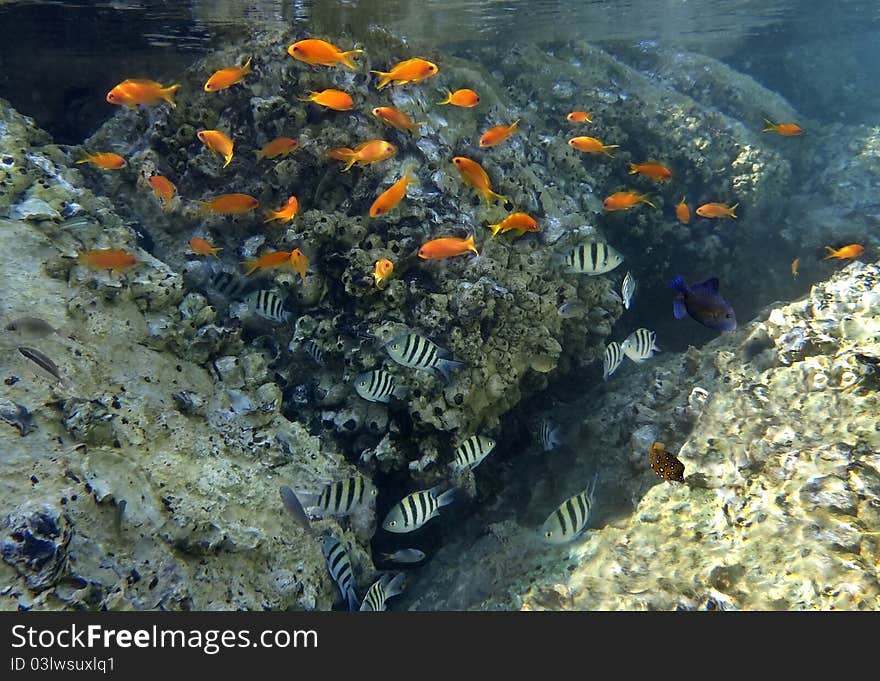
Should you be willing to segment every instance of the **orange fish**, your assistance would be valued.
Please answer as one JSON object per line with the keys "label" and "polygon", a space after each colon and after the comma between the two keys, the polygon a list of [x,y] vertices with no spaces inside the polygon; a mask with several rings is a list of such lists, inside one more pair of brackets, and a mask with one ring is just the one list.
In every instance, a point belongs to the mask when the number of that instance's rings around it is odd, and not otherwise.
{"label": "orange fish", "polygon": [[658,182],[664,182],[671,179],[672,173],[669,168],[657,162],[650,161],[640,164],[629,163],[629,174],[640,174]]}
{"label": "orange fish", "polygon": [[764,119],[767,125],[763,130],[765,132],[771,131],[783,136],[798,136],[804,133],[802,129],[799,125],[793,123],[787,123],[773,124],[769,119]]}
{"label": "orange fish", "polygon": [[607,150],[620,147],[617,145],[605,145],[599,140],[595,138],[586,136],[574,137],[568,140],[568,144],[579,151],[587,153],[603,153],[610,157],[614,157]]}
{"label": "orange fish", "polygon": [[290,221],[294,218],[298,211],[299,204],[296,196],[291,196],[285,204],[276,211],[269,210],[266,214],[267,218],[264,222],[265,223],[276,220]]}
{"label": "orange fish", "polygon": [[375,264],[373,275],[376,287],[381,289],[381,284],[387,280],[392,275],[394,267],[392,262],[386,258],[380,258]]}
{"label": "orange fish", "polygon": [[108,152],[97,152],[99,153],[90,154],[81,160],[77,161],[76,164],[89,163],[100,169],[111,170],[120,169],[126,166],[126,162],[124,158],[116,153]]}
{"label": "orange fish", "polygon": [[584,111],[573,111],[566,115],[566,120],[573,123],[593,123],[591,117],[591,113]]}
{"label": "orange fish", "polygon": [[259,202],[253,197],[247,194],[234,193],[220,195],[208,201],[199,201],[202,207],[200,211],[226,215],[234,215],[243,214],[258,208]]}
{"label": "orange fish", "polygon": [[298,148],[298,140],[287,137],[279,137],[267,143],[261,150],[256,152],[258,159],[266,158],[271,159],[285,156]]}
{"label": "orange fish", "polygon": [[352,57],[363,52],[363,50],[357,49],[344,52],[330,43],[319,39],[305,39],[292,44],[288,47],[287,51],[290,56],[297,60],[311,65],[334,66],[341,64],[353,70],[358,69]]}
{"label": "orange fish", "polygon": [[799,258],[795,258],[791,264],[791,273],[793,278],[797,278],[798,274],[799,266]]}
{"label": "orange fish", "polygon": [[246,276],[249,276],[258,270],[270,270],[285,267],[292,267],[292,252],[282,251],[270,251],[255,259],[245,262],[247,269]]}
{"label": "orange fish", "polygon": [[250,66],[251,62],[250,56],[242,67],[231,67],[218,70],[208,79],[204,86],[205,92],[211,92],[226,89],[242,81],[245,76],[252,73]]}
{"label": "orange fish", "polygon": [[176,84],[166,88],[156,81],[141,79],[127,79],[114,87],[106,96],[106,101],[112,104],[125,106],[131,109],[135,109],[138,105],[153,106],[165,101],[174,107],[175,103],[173,99],[174,94],[180,85]]}
{"label": "orange fish", "polygon": [[388,189],[381,193],[372,205],[369,211],[370,217],[375,218],[384,215],[396,207],[405,196],[408,184],[415,180],[411,174],[412,166],[408,166],[403,176],[389,187]]}
{"label": "orange fish", "polygon": [[474,236],[472,235],[465,239],[450,237],[440,238],[429,241],[420,247],[418,251],[418,257],[424,259],[442,259],[465,254],[471,252],[478,255],[474,242]]}
{"label": "orange fish", "polygon": [[492,197],[505,201],[509,201],[509,197],[495,193],[491,188],[491,183],[485,170],[476,162],[465,157],[454,157],[452,160],[459,171],[464,181],[484,196],[486,201],[490,206]]}
{"label": "orange fish", "polygon": [[372,114],[381,121],[399,130],[413,132],[417,130],[418,126],[424,124],[412,121],[407,115],[399,110],[392,107],[377,107],[372,110]]}
{"label": "orange fish", "polygon": [[137,265],[139,261],[135,256],[124,250],[120,249],[98,249],[79,254],[78,258],[78,262],[89,266],[95,269],[108,270],[118,273]]}
{"label": "orange fish", "polygon": [[518,119],[508,126],[501,125],[492,127],[483,134],[479,141],[480,148],[492,147],[504,141],[517,130],[519,119]]}
{"label": "orange fish", "polygon": [[332,89],[326,89],[320,92],[312,91],[306,98],[299,98],[299,101],[311,101],[330,109],[338,111],[347,111],[354,108],[354,102],[350,95],[340,90]]}
{"label": "orange fish", "polygon": [[198,255],[212,256],[217,257],[217,253],[224,249],[214,247],[211,243],[204,239],[199,237],[194,237],[189,241],[189,245],[192,252]]}
{"label": "orange fish", "polygon": [[159,175],[153,175],[147,180],[156,195],[164,204],[164,209],[168,210],[176,190],[175,185],[166,177]]}
{"label": "orange fish", "polygon": [[851,244],[836,250],[828,246],[825,247],[829,254],[824,259],[836,258],[837,259],[853,259],[859,257],[865,250],[863,246],[856,244]]}
{"label": "orange fish", "polygon": [[499,233],[505,233],[509,231],[514,231],[521,235],[525,232],[536,232],[540,231],[539,225],[532,217],[525,213],[521,212],[516,212],[507,216],[504,220],[499,223],[488,225],[494,236]]}
{"label": "orange fish", "polygon": [[460,89],[453,92],[447,89],[446,92],[446,98],[442,101],[436,103],[439,105],[446,105],[450,104],[457,107],[466,108],[472,108],[477,106],[480,100],[479,95],[474,91],[470,89]]}
{"label": "orange fish", "polygon": [[698,207],[696,210],[697,215],[706,218],[736,218],[734,211],[738,207],[738,203],[731,206],[720,203],[707,203]]}
{"label": "orange fish", "polygon": [[620,191],[612,194],[603,201],[603,206],[606,211],[615,211],[631,209],[641,203],[649,205],[653,208],[657,208],[650,202],[647,194],[640,194],[634,191]]}
{"label": "orange fish", "polygon": [[332,150],[328,152],[329,157],[339,160],[346,161],[347,165],[343,168],[343,172],[348,171],[356,163],[359,165],[364,165],[385,160],[393,156],[397,151],[396,146],[386,141],[377,139],[365,142],[352,149],[347,147],[343,147]]}
{"label": "orange fish", "polygon": [[224,157],[225,161],[223,168],[229,165],[233,157],[233,142],[227,135],[220,131],[216,130],[202,130],[197,133],[198,139],[203,142],[208,149]]}
{"label": "orange fish", "polygon": [[690,210],[688,206],[685,201],[685,197],[683,197],[680,203],[676,205],[675,210],[676,216],[680,223],[684,224],[688,224],[690,222],[691,216]]}
{"label": "orange fish", "polygon": [[303,281],[306,279],[306,274],[310,260],[298,249],[294,249],[290,254],[290,261],[293,268],[301,277]]}
{"label": "orange fish", "polygon": [[395,65],[389,72],[385,72],[373,70],[371,73],[376,73],[380,78],[376,88],[380,90],[390,84],[402,85],[408,83],[418,83],[434,75],[438,72],[438,67],[434,64],[420,58],[411,58]]}

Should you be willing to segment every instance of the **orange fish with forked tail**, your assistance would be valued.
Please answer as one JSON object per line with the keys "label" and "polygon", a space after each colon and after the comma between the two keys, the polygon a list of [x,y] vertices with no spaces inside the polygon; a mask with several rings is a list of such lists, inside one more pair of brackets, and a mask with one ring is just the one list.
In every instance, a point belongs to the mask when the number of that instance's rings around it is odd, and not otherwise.
{"label": "orange fish with forked tail", "polygon": [[415,122],[407,115],[403,112],[392,107],[375,107],[371,112],[375,117],[384,123],[402,131],[415,132],[418,128],[418,126],[424,124]]}
{"label": "orange fish with forked tail", "polygon": [[833,258],[838,259],[853,259],[859,257],[865,251],[864,247],[858,244],[851,244],[838,249],[827,246],[825,248],[828,254],[824,259],[829,259]]}
{"label": "orange fish with forked tail", "polygon": [[245,76],[252,73],[251,66],[251,59],[250,56],[242,67],[231,67],[218,70],[208,79],[204,86],[204,91],[209,92],[213,92],[227,89],[233,85],[241,82]]}
{"label": "orange fish with forked tail", "polygon": [[572,123],[593,123],[590,113],[585,111],[573,111],[566,115],[566,120]]}
{"label": "orange fish with forked tail", "polygon": [[375,218],[387,213],[396,207],[405,196],[407,187],[409,183],[413,182],[415,178],[411,175],[412,166],[408,166],[401,178],[394,183],[377,198],[372,205],[369,211],[369,216]]}
{"label": "orange fish with forked tail", "polygon": [[470,89],[465,88],[454,91],[446,90],[446,98],[436,103],[439,105],[451,105],[463,108],[471,108],[475,107],[479,104],[480,100],[479,94]]}
{"label": "orange fish with forked tail", "polygon": [[330,109],[337,111],[347,111],[354,108],[354,102],[351,96],[343,91],[335,89],[326,89],[320,92],[316,91],[310,92],[306,98],[299,98],[299,101],[311,101]]}
{"label": "orange fish with forked tail", "polygon": [[89,154],[84,158],[76,162],[77,164],[88,163],[98,168],[105,170],[115,170],[120,169],[126,166],[126,160],[121,156],[112,152],[96,152],[98,153]]}
{"label": "orange fish with forked tail", "polygon": [[382,284],[392,275],[394,268],[393,264],[388,258],[380,258],[375,264],[373,275],[374,281],[377,288],[382,288]]}
{"label": "orange fish with forked tail", "polygon": [[409,83],[418,83],[434,75],[438,72],[438,67],[433,63],[420,58],[412,58],[396,64],[389,72],[385,72],[374,70],[370,72],[379,75],[379,81],[376,88],[380,90],[390,84],[401,85]]}
{"label": "orange fish with forked tail", "polygon": [[700,205],[696,210],[697,215],[704,218],[716,219],[723,218],[737,218],[734,210],[738,207],[738,203],[731,206],[722,203],[713,202]]}
{"label": "orange fish with forked tail", "polygon": [[676,216],[680,223],[687,225],[691,219],[691,213],[689,208],[685,200],[686,197],[683,197],[680,203],[676,205],[675,210]]}
{"label": "orange fish with forked tail", "polygon": [[509,231],[513,231],[517,236],[521,236],[524,232],[536,232],[540,231],[537,221],[528,214],[521,212],[516,212],[507,216],[501,222],[487,225],[491,231],[493,236],[497,235],[499,232],[503,234]]}
{"label": "orange fish with forked tail", "polygon": [[277,220],[286,222],[290,221],[296,216],[299,206],[297,196],[291,196],[283,206],[277,210],[270,210],[266,212],[266,220],[263,222],[266,223]]}
{"label": "orange fish with forked tail", "polygon": [[294,43],[289,46],[287,51],[290,56],[297,60],[311,65],[326,66],[334,66],[341,64],[353,70],[358,69],[352,58],[364,50],[357,49],[344,52],[331,43],[317,39],[306,39]]}
{"label": "orange fish with forked tail", "polygon": [[173,107],[175,106],[174,95],[180,85],[176,84],[166,87],[155,81],[143,79],[127,79],[114,87],[106,96],[106,101],[112,104],[125,106],[131,109],[135,109],[138,105],[151,106],[159,105],[162,101],[168,102]]}
{"label": "orange fish with forked tail", "polygon": [[163,202],[164,209],[168,210],[173,199],[176,189],[175,185],[167,178],[161,175],[153,175],[147,180],[156,196]]}
{"label": "orange fish with forked tail", "polygon": [[218,154],[224,158],[225,162],[223,166],[224,168],[228,166],[233,158],[233,151],[234,143],[226,134],[218,130],[202,130],[197,133],[198,139],[211,151]]}
{"label": "orange fish with forked tail", "polygon": [[396,146],[384,140],[376,139],[362,143],[354,148],[342,147],[327,152],[329,157],[347,162],[342,172],[348,171],[354,164],[365,165],[385,160],[393,156],[397,151]]}
{"label": "orange fish with forked tail", "polygon": [[454,157],[452,160],[459,171],[464,181],[485,197],[488,206],[493,198],[509,202],[509,198],[493,191],[491,187],[491,182],[487,174],[480,164],[472,160],[465,157]]}
{"label": "orange fish with forked tail", "polygon": [[285,156],[298,148],[299,144],[297,140],[289,137],[278,137],[266,144],[263,148],[256,152],[258,159],[266,158],[271,159]]}
{"label": "orange fish with forked tail", "polygon": [[642,203],[650,206],[656,208],[654,204],[650,202],[649,198],[647,194],[640,194],[634,191],[620,191],[609,195],[603,202],[604,209],[608,211],[617,211],[630,209]]}
{"label": "orange fish with forked tail", "polygon": [[470,235],[467,239],[463,239],[455,237],[445,237],[432,240],[427,242],[420,247],[418,251],[418,257],[424,259],[443,259],[466,254],[472,251],[475,255],[479,255],[474,243],[474,236]]}
{"label": "orange fish with forked tail", "polygon": [[258,200],[248,194],[233,193],[220,195],[208,201],[198,201],[201,206],[201,211],[224,215],[237,215],[246,213],[257,208],[259,204]]}
{"label": "orange fish with forked tail", "polygon": [[606,145],[596,138],[587,136],[579,136],[568,139],[568,145],[584,153],[602,153],[613,158],[613,156],[608,150],[618,148],[620,145]]}
{"label": "orange fish with forked tail", "polygon": [[258,270],[268,271],[274,269],[285,267],[293,268],[293,264],[291,258],[293,252],[283,251],[270,251],[255,259],[245,262],[247,269],[245,275],[249,276]]}
{"label": "orange fish with forked tail", "polygon": [[194,254],[201,255],[218,257],[217,253],[224,249],[215,247],[208,241],[200,237],[193,237],[189,242],[190,248]]}
{"label": "orange fish with forked tail", "polygon": [[495,126],[486,131],[481,137],[478,145],[482,148],[492,147],[497,145],[504,141],[517,131],[518,119],[508,126],[502,125]]}
{"label": "orange fish with forked tail", "polygon": [[79,254],[77,259],[79,263],[87,265],[95,269],[110,270],[115,273],[118,273],[136,266],[139,262],[138,258],[132,254],[122,249],[99,249],[89,251]]}
{"label": "orange fish with forked tail", "polygon": [[639,174],[649,178],[658,182],[664,182],[669,181],[672,177],[672,173],[669,168],[662,164],[654,161],[649,161],[639,164],[629,163],[629,174]]}
{"label": "orange fish with forked tail", "polygon": [[782,136],[799,136],[803,134],[803,129],[798,125],[794,123],[787,123],[773,124],[770,120],[766,119],[764,120],[767,125],[763,130],[763,132],[774,132]]}

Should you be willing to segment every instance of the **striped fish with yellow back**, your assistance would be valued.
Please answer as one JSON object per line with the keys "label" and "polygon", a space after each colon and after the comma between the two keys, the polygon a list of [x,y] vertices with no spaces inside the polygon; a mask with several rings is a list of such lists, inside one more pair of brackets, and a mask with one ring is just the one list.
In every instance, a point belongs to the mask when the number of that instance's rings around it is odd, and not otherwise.
{"label": "striped fish with yellow back", "polygon": [[360,476],[353,477],[337,481],[325,486],[319,495],[314,505],[324,515],[342,516],[351,514],[354,510],[371,502],[377,497],[377,491],[371,482]]}
{"label": "striped fish with yellow back", "polygon": [[355,589],[353,572],[351,562],[343,545],[337,538],[328,534],[321,538],[322,551],[328,570],[334,582],[339,589],[343,598],[347,600],[349,610],[353,611],[358,610],[359,601]]}
{"label": "striped fish with yellow back", "polygon": [[379,369],[358,374],[354,379],[354,387],[359,396],[369,401],[376,402],[388,403],[392,396],[400,400],[406,393],[406,387],[396,385],[394,377],[386,371]]}
{"label": "striped fish with yellow back", "polygon": [[389,511],[382,524],[384,530],[395,533],[407,533],[418,529],[432,518],[438,515],[441,507],[453,502],[455,495],[455,487],[439,494],[440,486],[436,486],[430,489],[419,491],[406,496]]}
{"label": "striped fish with yellow back", "polygon": [[270,290],[265,289],[252,292],[246,299],[247,306],[250,311],[260,317],[267,320],[279,323],[286,322],[290,317],[290,313],[284,309],[284,301],[277,294]]}
{"label": "striped fish with yellow back", "polygon": [[385,348],[391,358],[402,366],[424,370],[433,370],[439,372],[448,381],[451,376],[451,372],[463,366],[463,363],[443,358],[448,356],[448,352],[428,339],[417,334],[403,334],[386,343]]}
{"label": "striped fish with yellow back", "polygon": [[403,592],[405,578],[404,573],[399,573],[395,576],[386,573],[370,587],[365,596],[359,611],[386,611],[386,600]]}
{"label": "striped fish with yellow back", "polygon": [[552,544],[562,544],[573,540],[583,532],[589,522],[595,489],[598,476],[597,472],[588,489],[576,494],[565,501],[547,518],[540,529],[540,533],[545,542]]}
{"label": "striped fish with yellow back", "polygon": [[456,449],[454,453],[454,460],[451,465],[454,471],[458,472],[468,468],[472,469],[477,467],[493,450],[496,444],[495,440],[491,438],[479,435],[473,435],[462,442]]}
{"label": "striped fish with yellow back", "polygon": [[590,241],[579,244],[565,254],[563,261],[568,271],[593,276],[604,274],[611,271],[623,262],[623,256],[611,246],[603,242]]}

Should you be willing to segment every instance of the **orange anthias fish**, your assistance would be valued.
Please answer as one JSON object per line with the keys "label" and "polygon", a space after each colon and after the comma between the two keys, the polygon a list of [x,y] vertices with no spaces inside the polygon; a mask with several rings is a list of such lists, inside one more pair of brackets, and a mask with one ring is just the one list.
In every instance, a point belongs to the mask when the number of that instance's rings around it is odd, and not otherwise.
{"label": "orange anthias fish", "polygon": [[270,270],[285,267],[293,267],[291,258],[293,252],[284,251],[270,251],[255,259],[245,262],[247,269],[246,276],[249,276],[258,270]]}
{"label": "orange anthias fish", "polygon": [[293,268],[301,277],[303,281],[306,279],[306,275],[309,263],[309,259],[298,249],[294,249],[290,254],[290,261]]}
{"label": "orange anthias fish", "polygon": [[347,111],[354,108],[354,102],[350,95],[341,90],[331,89],[326,89],[319,92],[311,91],[306,98],[299,98],[299,101],[311,101],[330,109],[337,111]]}
{"label": "orange anthias fish", "polygon": [[539,225],[532,217],[525,213],[521,212],[516,212],[507,216],[504,220],[499,223],[488,225],[494,236],[499,233],[505,233],[509,231],[514,231],[521,235],[525,232],[536,232],[540,231]]}
{"label": "orange anthias fish", "polygon": [[783,136],[798,136],[803,134],[803,130],[800,126],[794,123],[787,123],[773,124],[770,120],[766,119],[764,120],[767,125],[763,130],[763,132],[771,131]]}
{"label": "orange anthias fish", "polygon": [[691,213],[689,208],[685,201],[685,197],[683,197],[680,203],[676,205],[675,210],[676,216],[680,223],[684,224],[688,224],[691,219]]}
{"label": "orange anthias fish", "polygon": [[797,278],[799,271],[799,258],[795,258],[791,264],[791,273],[793,278]]}
{"label": "orange anthias fish", "polygon": [[285,204],[276,211],[270,210],[266,213],[267,218],[263,223],[267,223],[275,220],[279,220],[287,222],[293,219],[297,213],[299,206],[297,196],[291,196]]}
{"label": "orange anthias fish", "polygon": [[734,210],[738,207],[738,203],[728,207],[726,204],[713,202],[701,205],[696,210],[697,215],[701,217],[714,219],[719,218],[736,218]]}
{"label": "orange anthias fish", "polygon": [[125,106],[131,109],[135,109],[138,105],[151,106],[157,105],[164,101],[168,102],[173,108],[175,104],[173,97],[180,85],[176,84],[166,88],[156,81],[141,79],[127,79],[114,87],[106,96],[106,101],[112,104]]}
{"label": "orange anthias fish", "polygon": [[228,166],[233,157],[233,142],[227,135],[220,131],[216,130],[202,130],[197,133],[198,138],[211,151],[224,157],[225,161],[223,168]]}
{"label": "orange anthias fish", "polygon": [[97,152],[99,153],[90,154],[75,163],[80,164],[89,163],[100,169],[109,170],[113,170],[120,169],[126,166],[126,160],[121,156],[112,152]]}
{"label": "orange anthias fish", "polygon": [[346,161],[347,165],[343,168],[343,172],[348,171],[355,164],[364,165],[385,160],[393,156],[397,151],[396,146],[386,141],[377,139],[365,142],[352,149],[347,147],[343,147],[332,150],[328,152],[329,157],[339,160]]}
{"label": "orange anthias fish", "polygon": [[375,107],[371,112],[377,119],[399,130],[413,132],[417,130],[418,126],[423,124],[412,121],[406,114],[399,110],[392,107]]}
{"label": "orange anthias fish", "polygon": [[495,193],[491,188],[491,183],[487,174],[483,168],[476,162],[465,157],[454,157],[452,160],[459,171],[464,181],[484,196],[487,204],[491,205],[492,197],[504,201],[509,201],[509,197]]}
{"label": "orange anthias fish", "polygon": [[392,275],[394,267],[392,262],[386,258],[380,258],[375,264],[373,275],[376,287],[381,288],[383,283]]}
{"label": "orange anthias fish", "polygon": [[658,182],[664,182],[672,179],[672,173],[669,168],[662,164],[652,161],[648,161],[641,164],[629,163],[629,174],[640,174]]}
{"label": "orange anthias fish", "polygon": [[96,269],[109,270],[118,273],[136,266],[139,262],[135,256],[125,250],[119,249],[98,249],[83,253],[78,256],[78,262],[89,266]]}
{"label": "orange anthias fish", "polygon": [[657,207],[650,201],[647,194],[640,194],[634,191],[620,191],[612,194],[603,201],[603,206],[606,211],[615,211],[631,209],[641,203],[647,204],[653,208]]}
{"label": "orange anthias fish", "polygon": [[370,71],[380,76],[377,88],[380,90],[390,84],[402,85],[408,83],[418,83],[434,75],[438,72],[438,67],[434,64],[420,58],[411,58],[395,65],[389,72],[375,71]]}
{"label": "orange anthias fish", "polygon": [[212,92],[226,89],[242,81],[245,76],[252,73],[250,66],[252,58],[249,57],[246,62],[242,67],[231,67],[218,70],[208,79],[204,86],[205,92]]}
{"label": "orange anthias fish", "polygon": [[384,215],[396,207],[405,196],[408,184],[415,180],[411,174],[412,166],[408,166],[403,176],[389,187],[388,189],[381,193],[372,205],[369,211],[370,217],[375,218]]}
{"label": "orange anthias fish", "polygon": [[447,89],[446,92],[446,98],[442,101],[437,102],[438,105],[451,105],[463,108],[472,108],[478,106],[480,99],[479,94],[470,89],[460,89],[453,92]]}
{"label": "orange anthias fish", "polygon": [[828,254],[824,259],[836,258],[837,259],[853,259],[859,257],[865,250],[863,246],[856,244],[851,244],[836,250],[829,246],[825,247]]}
{"label": "orange anthias fish", "polygon": [[256,152],[258,159],[266,158],[271,159],[285,156],[298,148],[298,140],[287,137],[279,137],[266,144],[263,148]]}
{"label": "orange anthias fish", "polygon": [[169,210],[171,202],[176,191],[175,185],[166,177],[159,175],[153,175],[147,180],[156,196],[163,202],[163,206],[165,210]]}
{"label": "orange anthias fish", "polygon": [[311,65],[328,66],[334,66],[341,64],[353,70],[358,69],[352,57],[363,52],[363,50],[357,49],[344,52],[330,43],[319,39],[305,39],[292,44],[288,47],[287,51],[290,56],[297,60]]}
{"label": "orange anthias fish", "polygon": [[610,157],[614,157],[607,150],[620,147],[617,145],[605,145],[599,140],[595,138],[586,136],[574,137],[568,140],[568,144],[579,151],[587,153],[603,153]]}
{"label": "orange anthias fish", "polygon": [[419,248],[418,253],[418,257],[424,259],[441,259],[458,256],[471,252],[478,255],[474,242],[474,236],[472,235],[465,239],[449,237],[440,238],[429,241]]}
{"label": "orange anthias fish", "polygon": [[573,123],[593,123],[590,113],[585,111],[573,111],[566,115],[566,120]]}
{"label": "orange anthias fish", "polygon": [[233,193],[220,195],[208,201],[200,201],[202,212],[209,212],[226,215],[233,215],[244,214],[257,208],[259,204],[258,200],[248,194]]}
{"label": "orange anthias fish", "polygon": [[224,249],[215,247],[211,243],[204,239],[199,237],[193,237],[189,242],[189,246],[193,253],[200,255],[211,256],[218,257],[217,253]]}
{"label": "orange anthias fish", "polygon": [[478,145],[482,148],[492,147],[504,141],[517,130],[519,119],[507,126],[503,125],[495,126],[486,131],[481,137]]}

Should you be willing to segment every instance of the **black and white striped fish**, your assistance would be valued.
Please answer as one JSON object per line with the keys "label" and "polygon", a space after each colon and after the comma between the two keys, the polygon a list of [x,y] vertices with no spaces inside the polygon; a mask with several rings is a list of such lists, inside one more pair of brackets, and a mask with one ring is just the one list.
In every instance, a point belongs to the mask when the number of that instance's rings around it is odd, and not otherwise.
{"label": "black and white striped fish", "polygon": [[489,437],[478,435],[473,435],[462,442],[456,449],[454,453],[454,459],[451,465],[454,471],[461,471],[467,468],[476,468],[488,454],[492,452],[497,442]]}
{"label": "black and white striped fish", "polygon": [[399,573],[395,576],[385,574],[369,588],[360,607],[360,611],[385,611],[387,600],[403,592],[405,578],[404,573]]}
{"label": "black and white striped fish", "polygon": [[390,532],[399,533],[411,532],[419,528],[432,518],[438,515],[440,507],[450,504],[454,499],[456,492],[454,487],[440,494],[440,485],[429,489],[416,492],[406,496],[389,511],[382,524],[383,529]]}
{"label": "black and white striped fish", "polygon": [[285,322],[290,318],[290,313],[284,309],[284,301],[274,291],[262,289],[254,292],[247,297],[246,302],[250,311],[262,318],[271,321],[280,323]]}
{"label": "black and white striped fish", "polygon": [[623,262],[623,256],[611,246],[603,242],[585,242],[576,246],[565,255],[564,262],[567,267],[568,271],[594,276],[609,272]]}
{"label": "black and white striped fish", "polygon": [[386,343],[385,348],[392,359],[403,366],[424,370],[434,370],[442,374],[447,381],[451,378],[451,372],[461,367],[463,363],[446,359],[448,352],[425,337],[415,334],[403,334]]}
{"label": "black and white striped fish", "polygon": [[544,541],[553,544],[561,544],[573,540],[583,532],[589,522],[598,473],[597,473],[590,484],[589,488],[573,496],[562,503],[546,520],[539,531]]}
{"label": "black and white striped fish", "polygon": [[639,328],[627,337],[620,346],[623,353],[633,361],[638,363],[653,357],[655,351],[660,351],[656,344],[656,333],[645,328]]}
{"label": "black and white striped fish", "polygon": [[397,386],[394,377],[385,370],[378,369],[358,374],[354,379],[354,386],[357,393],[364,399],[370,401],[388,403],[392,396],[398,399],[402,398],[406,393],[406,389],[402,386]]}
{"label": "black and white striped fish", "polygon": [[632,301],[633,296],[637,288],[638,281],[632,275],[631,271],[627,271],[623,280],[621,290],[622,301],[625,309],[629,309]]}
{"label": "black and white striped fish", "polygon": [[540,421],[539,433],[543,451],[548,452],[557,449],[562,443],[562,437],[561,428],[551,420],[545,418]]}
{"label": "black and white striped fish", "polygon": [[319,495],[314,505],[322,514],[337,516],[349,515],[354,510],[369,503],[376,498],[377,490],[371,482],[360,476],[356,476],[337,481],[325,486]]}
{"label": "black and white striped fish", "polygon": [[325,535],[321,540],[322,550],[329,573],[340,590],[342,597],[348,601],[349,610],[357,610],[359,602],[355,589],[353,572],[351,562],[344,547],[340,541],[331,535]]}
{"label": "black and white striped fish", "polygon": [[217,295],[227,300],[238,300],[247,288],[250,283],[239,275],[220,269],[211,272],[210,276],[207,283],[207,288],[209,292]]}
{"label": "black and white striped fish", "polygon": [[621,364],[623,357],[623,353],[620,345],[616,341],[611,341],[607,346],[604,353],[603,374],[603,380],[607,380],[616,370]]}
{"label": "black and white striped fish", "polygon": [[320,366],[325,366],[325,360],[324,353],[319,344],[315,340],[310,340],[304,344],[304,351],[314,362]]}

